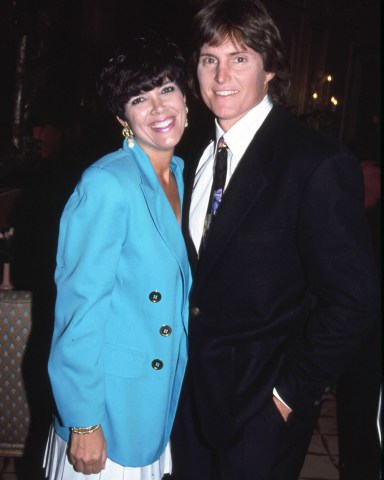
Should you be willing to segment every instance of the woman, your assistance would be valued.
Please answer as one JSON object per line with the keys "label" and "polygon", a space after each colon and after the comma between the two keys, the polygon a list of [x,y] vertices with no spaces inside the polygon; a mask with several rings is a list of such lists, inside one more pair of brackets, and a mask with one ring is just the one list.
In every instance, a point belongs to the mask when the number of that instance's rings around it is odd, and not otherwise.
{"label": "woman", "polygon": [[86,170],[66,206],[61,219],[55,278],[57,289],[55,324],[49,363],[49,372],[58,413],[47,445],[46,472],[50,479],[159,479],[172,469],[168,443],[186,363],[187,298],[190,285],[190,272],[180,226],[181,199],[183,194],[182,161],[172,154],[186,127],[185,82],[184,62],[178,48],[170,42],[154,36],[130,40],[126,52],[112,58],[102,72],[99,83],[99,92],[122,126],[125,139],[122,149],[106,155]]}

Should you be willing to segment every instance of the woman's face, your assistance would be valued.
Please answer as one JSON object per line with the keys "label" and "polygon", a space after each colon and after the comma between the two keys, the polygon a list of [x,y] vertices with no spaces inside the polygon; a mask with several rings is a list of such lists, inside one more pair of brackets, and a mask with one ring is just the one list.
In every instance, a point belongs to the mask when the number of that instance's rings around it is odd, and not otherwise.
{"label": "woman's face", "polygon": [[161,151],[172,151],[180,140],[185,127],[186,115],[185,97],[175,82],[167,81],[160,87],[157,87],[148,92],[144,92],[130,99],[125,106],[125,113],[126,119],[134,134],[134,139],[148,155]]}

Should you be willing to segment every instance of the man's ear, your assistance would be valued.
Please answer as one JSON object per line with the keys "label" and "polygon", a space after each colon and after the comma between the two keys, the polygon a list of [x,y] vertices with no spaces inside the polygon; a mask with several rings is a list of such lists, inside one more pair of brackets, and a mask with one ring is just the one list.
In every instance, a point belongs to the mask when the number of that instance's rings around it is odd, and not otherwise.
{"label": "man's ear", "polygon": [[266,83],[268,83],[275,77],[275,73],[273,72],[266,72]]}

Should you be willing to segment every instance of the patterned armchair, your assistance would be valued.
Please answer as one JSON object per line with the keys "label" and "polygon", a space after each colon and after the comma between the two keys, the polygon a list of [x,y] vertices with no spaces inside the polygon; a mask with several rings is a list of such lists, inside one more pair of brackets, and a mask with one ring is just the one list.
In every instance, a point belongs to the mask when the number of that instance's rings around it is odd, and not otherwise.
{"label": "patterned armchair", "polygon": [[31,293],[26,291],[0,291],[0,456],[8,456],[13,457],[22,455],[30,421],[30,414],[22,374],[21,368],[26,345],[31,329]]}

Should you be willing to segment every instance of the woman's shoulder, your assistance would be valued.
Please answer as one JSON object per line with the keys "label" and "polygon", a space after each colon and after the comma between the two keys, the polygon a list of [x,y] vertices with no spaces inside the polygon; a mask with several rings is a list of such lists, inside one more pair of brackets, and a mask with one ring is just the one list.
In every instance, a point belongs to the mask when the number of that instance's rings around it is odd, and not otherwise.
{"label": "woman's shoulder", "polygon": [[130,153],[121,149],[107,154],[102,157],[89,166],[83,173],[83,178],[98,176],[109,177],[114,177],[116,182],[126,184],[127,182],[136,183],[139,178],[139,173],[136,165]]}
{"label": "woman's shoulder", "polygon": [[98,168],[113,172],[116,171],[126,171],[135,170],[135,162],[133,161],[133,157],[131,153],[121,148],[109,153],[103,156],[91,165],[90,168]]}

